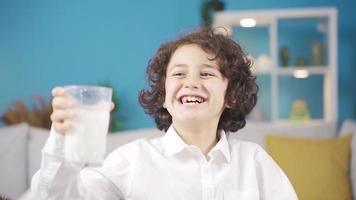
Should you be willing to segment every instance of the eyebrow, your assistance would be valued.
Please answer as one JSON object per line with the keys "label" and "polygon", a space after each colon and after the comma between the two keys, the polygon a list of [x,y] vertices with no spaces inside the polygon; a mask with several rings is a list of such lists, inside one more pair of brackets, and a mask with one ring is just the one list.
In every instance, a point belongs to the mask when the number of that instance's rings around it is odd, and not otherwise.
{"label": "eyebrow", "polygon": [[[218,69],[219,67],[218,66],[214,66],[206,63],[203,63],[202,66],[205,67],[214,69]],[[176,64],[174,65],[173,65],[169,68],[180,67],[187,67],[187,65],[185,64]]]}
{"label": "eyebrow", "polygon": [[211,68],[219,70],[219,66],[215,66],[208,64],[204,63],[203,66],[209,68]]}
{"label": "eyebrow", "polygon": [[188,66],[184,64],[174,64],[176,65],[167,66],[167,70],[166,68],[167,72],[169,72],[175,68],[185,68]]}
{"label": "eyebrow", "polygon": [[176,64],[171,66],[173,67],[171,68],[176,67],[187,67],[187,65],[185,64]]}

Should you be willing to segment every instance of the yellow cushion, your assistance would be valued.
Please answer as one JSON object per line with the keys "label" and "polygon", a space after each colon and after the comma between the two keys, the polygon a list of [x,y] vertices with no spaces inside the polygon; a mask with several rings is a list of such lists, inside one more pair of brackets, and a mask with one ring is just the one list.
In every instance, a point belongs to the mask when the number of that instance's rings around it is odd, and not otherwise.
{"label": "yellow cushion", "polygon": [[352,199],[352,196],[350,182],[350,145],[352,137],[351,134],[335,139],[311,139],[295,138],[280,136],[267,135],[266,138],[267,150],[272,157],[279,165],[288,177],[293,185],[300,200],[316,200],[320,199],[327,200],[341,200]]}

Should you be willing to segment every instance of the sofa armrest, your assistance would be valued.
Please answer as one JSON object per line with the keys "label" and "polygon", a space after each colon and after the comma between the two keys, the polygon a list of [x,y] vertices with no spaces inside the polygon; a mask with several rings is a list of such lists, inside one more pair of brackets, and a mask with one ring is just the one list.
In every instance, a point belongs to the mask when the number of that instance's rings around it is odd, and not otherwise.
{"label": "sofa armrest", "polygon": [[27,150],[27,139],[29,126],[24,123],[16,125],[8,126],[0,129],[0,190],[0,194],[5,195],[13,199],[17,199],[26,191],[27,187],[26,183],[27,177],[27,158],[26,154]]}

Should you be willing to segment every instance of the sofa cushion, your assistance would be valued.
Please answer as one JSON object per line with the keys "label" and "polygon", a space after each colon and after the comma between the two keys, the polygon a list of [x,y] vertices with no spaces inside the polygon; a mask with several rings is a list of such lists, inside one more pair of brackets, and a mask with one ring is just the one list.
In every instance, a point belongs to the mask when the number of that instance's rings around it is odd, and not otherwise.
{"label": "sofa cushion", "polygon": [[247,122],[244,128],[235,133],[230,133],[229,137],[235,138],[240,140],[253,142],[258,144],[266,150],[265,136],[272,133],[275,135],[288,136],[308,138],[331,138],[336,137],[336,123],[306,123],[302,125],[298,124],[278,122],[274,123],[259,123]]}
{"label": "sofa cushion", "polygon": [[26,154],[27,148],[27,132],[29,128],[27,124],[20,124],[12,126],[5,127],[0,129],[0,181],[0,194],[6,195],[10,197],[15,199],[20,197],[22,193],[24,193],[27,187],[26,183],[27,167],[27,158]]}
{"label": "sofa cushion", "polygon": [[351,133],[353,134],[352,142],[351,147],[351,175],[350,173],[351,179],[352,190],[353,194],[355,200],[356,198],[356,121],[354,120],[345,120],[342,125],[340,132],[340,135],[343,135]]}
{"label": "sofa cushion", "polygon": [[28,159],[28,170],[27,175],[28,173],[27,182],[27,186],[30,187],[30,184],[32,177],[37,170],[39,170],[41,161],[41,151],[45,144],[49,136],[49,130],[35,127],[30,127],[28,134],[28,149],[27,153]]}
{"label": "sofa cushion", "polygon": [[270,136],[266,136],[267,149],[270,154],[283,170],[289,178],[297,193],[300,199],[351,199],[352,197],[350,181],[349,177],[350,171],[350,146],[352,135],[346,135],[340,138],[332,139],[309,139],[286,137],[268,135]]}

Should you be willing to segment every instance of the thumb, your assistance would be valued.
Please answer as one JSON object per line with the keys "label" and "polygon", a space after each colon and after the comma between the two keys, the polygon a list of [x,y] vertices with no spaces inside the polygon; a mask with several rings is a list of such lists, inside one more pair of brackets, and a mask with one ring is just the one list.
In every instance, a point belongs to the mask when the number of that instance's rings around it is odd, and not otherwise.
{"label": "thumb", "polygon": [[113,111],[115,107],[115,105],[112,101],[110,107],[110,111]]}

